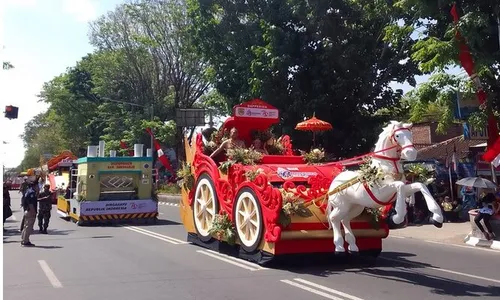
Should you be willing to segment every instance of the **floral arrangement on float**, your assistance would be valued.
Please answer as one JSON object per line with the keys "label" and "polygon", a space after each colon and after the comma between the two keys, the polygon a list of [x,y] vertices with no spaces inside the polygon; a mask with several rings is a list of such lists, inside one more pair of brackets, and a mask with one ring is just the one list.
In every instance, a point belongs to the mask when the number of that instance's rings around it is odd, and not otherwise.
{"label": "floral arrangement on float", "polygon": [[190,163],[182,162],[181,164],[181,168],[178,169],[177,174],[178,180],[179,178],[178,184],[187,191],[193,190],[195,182],[195,178],[192,172]]}
{"label": "floral arrangement on float", "polygon": [[219,169],[223,174],[227,174],[231,166],[235,164],[250,165],[254,165],[259,162],[262,158],[263,154],[253,149],[249,149],[241,148],[237,147],[237,148],[228,149],[226,153],[227,160],[220,165]]}
{"label": "floral arrangement on float", "polygon": [[292,221],[292,217],[296,215],[305,218],[309,217],[313,215],[305,201],[293,193],[285,191],[286,190],[281,190],[282,198],[282,207],[280,211],[279,220],[280,225],[284,228],[288,227]]}
{"label": "floral arrangement on float", "polygon": [[213,221],[211,226],[208,232],[219,240],[227,241],[226,242],[231,245],[234,245],[236,241],[236,230],[228,215],[224,212],[221,214],[216,214]]}
{"label": "floral arrangement on float", "polygon": [[435,170],[429,168],[424,165],[426,164],[418,163],[411,163],[413,164],[408,164],[404,169],[405,177],[408,181],[413,182],[420,182],[424,184],[429,184],[433,182],[435,178]]}
{"label": "floral arrangement on float", "polygon": [[317,164],[325,162],[326,158],[324,149],[315,148],[309,152],[301,151],[301,154],[307,164],[314,165],[312,164]]}

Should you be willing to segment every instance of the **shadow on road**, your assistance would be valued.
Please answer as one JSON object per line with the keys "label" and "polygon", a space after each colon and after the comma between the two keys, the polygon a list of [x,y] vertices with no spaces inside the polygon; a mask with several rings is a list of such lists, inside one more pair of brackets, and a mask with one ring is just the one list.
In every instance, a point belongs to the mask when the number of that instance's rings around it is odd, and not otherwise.
{"label": "shadow on road", "polygon": [[305,274],[322,277],[327,277],[331,275],[350,273],[361,275],[413,285],[428,287],[431,293],[442,295],[461,297],[465,296],[472,297],[499,297],[500,293],[500,285],[494,286],[493,285],[485,286],[426,273],[429,268],[439,269],[429,264],[411,261],[407,258],[416,256],[414,254],[395,252],[383,252],[384,255],[376,260],[361,258],[354,258],[346,257],[342,259],[338,258],[330,260],[325,264],[324,260],[321,266],[315,263],[309,263],[302,261],[302,268],[295,264],[287,269],[290,273]]}
{"label": "shadow on road", "polygon": [[64,247],[60,246],[47,246],[35,244],[37,245],[33,248],[46,249],[60,249]]}

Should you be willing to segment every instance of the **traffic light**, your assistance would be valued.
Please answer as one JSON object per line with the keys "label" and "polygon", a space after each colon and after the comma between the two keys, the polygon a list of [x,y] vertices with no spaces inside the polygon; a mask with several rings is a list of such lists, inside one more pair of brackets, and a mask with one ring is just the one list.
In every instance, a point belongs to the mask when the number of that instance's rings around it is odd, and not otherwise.
{"label": "traffic light", "polygon": [[12,106],[13,105],[9,105],[5,107],[5,117],[9,119],[17,119],[18,117],[18,107]]}

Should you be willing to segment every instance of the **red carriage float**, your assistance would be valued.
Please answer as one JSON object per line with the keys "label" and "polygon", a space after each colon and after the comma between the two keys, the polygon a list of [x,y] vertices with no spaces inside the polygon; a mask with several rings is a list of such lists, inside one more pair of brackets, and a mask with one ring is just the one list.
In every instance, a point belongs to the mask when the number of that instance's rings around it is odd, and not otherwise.
{"label": "red carriage float", "polygon": [[[335,162],[316,164],[307,164],[303,157],[292,154],[292,145],[289,136],[282,136],[279,140],[284,150],[282,155],[263,155],[256,165],[245,165],[237,163],[230,166],[226,172],[221,172],[216,162],[206,152],[202,134],[197,134],[195,143],[185,142],[187,166],[192,170],[192,187],[184,186],[180,208],[182,221],[187,232],[189,241],[205,247],[214,248],[229,239],[225,234],[214,234],[213,227],[216,219],[220,221],[222,215],[225,219],[228,231],[232,225],[235,236],[235,247],[240,257],[263,264],[278,256],[293,254],[333,253],[335,249],[325,212],[328,204],[325,197],[334,178],[344,170],[345,166],[340,162]],[[233,107],[233,116],[226,120],[221,129],[237,128],[240,138],[247,146],[251,145],[252,130],[267,130],[273,125],[279,123],[279,111],[258,98]],[[391,205],[381,208],[381,215],[377,220],[371,215],[365,212],[353,219],[351,225],[360,254],[375,257],[379,255],[382,249],[382,240],[388,236],[389,228],[385,219]],[[290,201],[292,206],[298,198],[302,202],[301,209],[308,213],[296,212],[286,216],[284,206]],[[254,176],[248,176],[253,172]]]}

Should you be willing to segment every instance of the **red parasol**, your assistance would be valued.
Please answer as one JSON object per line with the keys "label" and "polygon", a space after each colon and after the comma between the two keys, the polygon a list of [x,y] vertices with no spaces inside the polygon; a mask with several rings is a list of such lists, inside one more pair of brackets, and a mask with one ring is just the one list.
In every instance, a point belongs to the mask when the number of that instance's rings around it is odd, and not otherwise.
{"label": "red parasol", "polygon": [[331,124],[325,121],[323,121],[315,117],[314,113],[313,117],[297,124],[295,128],[296,130],[305,131],[309,131],[313,132],[313,145],[315,145],[315,134],[316,132],[332,130],[333,128]]}

